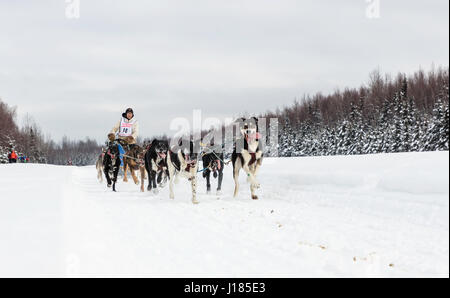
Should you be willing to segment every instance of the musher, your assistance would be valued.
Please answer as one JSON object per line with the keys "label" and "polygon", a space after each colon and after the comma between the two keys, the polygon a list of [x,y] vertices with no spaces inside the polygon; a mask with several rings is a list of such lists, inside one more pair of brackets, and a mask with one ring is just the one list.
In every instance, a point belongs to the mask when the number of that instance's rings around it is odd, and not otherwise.
{"label": "musher", "polygon": [[[134,116],[134,112],[132,108],[127,108],[125,112],[122,116],[121,120],[116,124],[108,135],[108,139],[113,143],[116,139],[116,135],[119,140],[124,144],[135,144],[138,136],[139,129],[139,125]],[[119,142],[119,150],[121,157],[121,162],[123,166],[123,155],[125,151]]]}

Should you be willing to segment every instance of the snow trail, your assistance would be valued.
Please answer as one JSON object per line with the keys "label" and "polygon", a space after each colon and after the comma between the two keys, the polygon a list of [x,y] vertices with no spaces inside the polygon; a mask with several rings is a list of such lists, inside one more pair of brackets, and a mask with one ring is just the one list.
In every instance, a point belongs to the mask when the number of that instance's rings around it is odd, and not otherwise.
{"label": "snow trail", "polygon": [[[182,178],[175,188],[175,199],[170,201],[167,187],[157,195],[139,192],[139,187],[130,182],[118,182],[116,194],[97,181],[95,167],[61,167],[42,165],[8,165],[0,167],[0,208],[1,219],[0,276],[84,276],[215,277],[345,277],[349,276],[394,277],[449,277],[449,152],[433,152],[427,153],[384,154],[375,155],[265,159],[259,177],[262,187],[259,192],[260,200],[253,201],[243,172],[239,197],[231,197],[234,189],[230,165],[225,168],[222,196],[206,195],[206,184],[199,173],[198,206],[190,202],[190,184]],[[213,179],[212,189],[217,185]]]}

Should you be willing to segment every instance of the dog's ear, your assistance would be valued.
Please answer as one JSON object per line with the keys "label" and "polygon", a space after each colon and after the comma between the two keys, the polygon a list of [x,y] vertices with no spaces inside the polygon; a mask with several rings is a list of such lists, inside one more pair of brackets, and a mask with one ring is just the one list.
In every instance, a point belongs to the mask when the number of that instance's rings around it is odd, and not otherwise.
{"label": "dog's ear", "polygon": [[256,117],[254,117],[250,118],[250,119],[255,126],[256,126],[256,130],[259,131],[259,126],[258,121],[260,120]]}
{"label": "dog's ear", "polygon": [[191,140],[190,142],[189,153],[194,153],[195,146],[193,141]]}

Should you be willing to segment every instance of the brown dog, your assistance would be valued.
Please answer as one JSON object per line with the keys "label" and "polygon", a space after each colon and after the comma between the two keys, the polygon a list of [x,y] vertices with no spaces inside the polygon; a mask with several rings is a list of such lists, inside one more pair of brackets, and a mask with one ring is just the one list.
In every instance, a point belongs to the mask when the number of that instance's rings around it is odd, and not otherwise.
{"label": "brown dog", "polygon": [[139,169],[141,178],[141,192],[144,192],[144,182],[146,178],[146,174],[144,158],[146,150],[143,148],[135,144],[131,144],[126,152],[123,157],[124,173],[124,177],[123,181],[128,183],[127,172],[128,168],[131,173],[134,182],[137,186],[139,183],[138,179],[134,171]]}

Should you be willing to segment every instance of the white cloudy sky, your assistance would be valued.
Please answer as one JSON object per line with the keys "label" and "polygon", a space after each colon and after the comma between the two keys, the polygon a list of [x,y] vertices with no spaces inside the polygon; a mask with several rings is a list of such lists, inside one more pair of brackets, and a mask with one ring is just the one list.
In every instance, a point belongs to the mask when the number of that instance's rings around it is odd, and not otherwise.
{"label": "white cloudy sky", "polygon": [[108,0],[80,0],[80,19],[68,20],[65,14],[66,0],[0,0],[0,99],[19,108],[19,120],[27,113],[31,114],[45,132],[58,139],[65,135],[75,138],[93,137],[100,141],[119,118],[122,111],[129,106],[133,107],[141,124],[141,136],[148,136],[169,131],[170,119],[180,116],[191,117],[193,109],[201,109],[204,116],[231,117],[245,112],[256,113],[287,105],[305,93],[330,92],[337,88],[354,87],[366,82],[371,71],[377,68],[384,72],[412,72],[420,68],[429,69],[432,64],[449,66],[449,0],[380,0],[380,19],[367,19],[366,14],[367,0]]}

